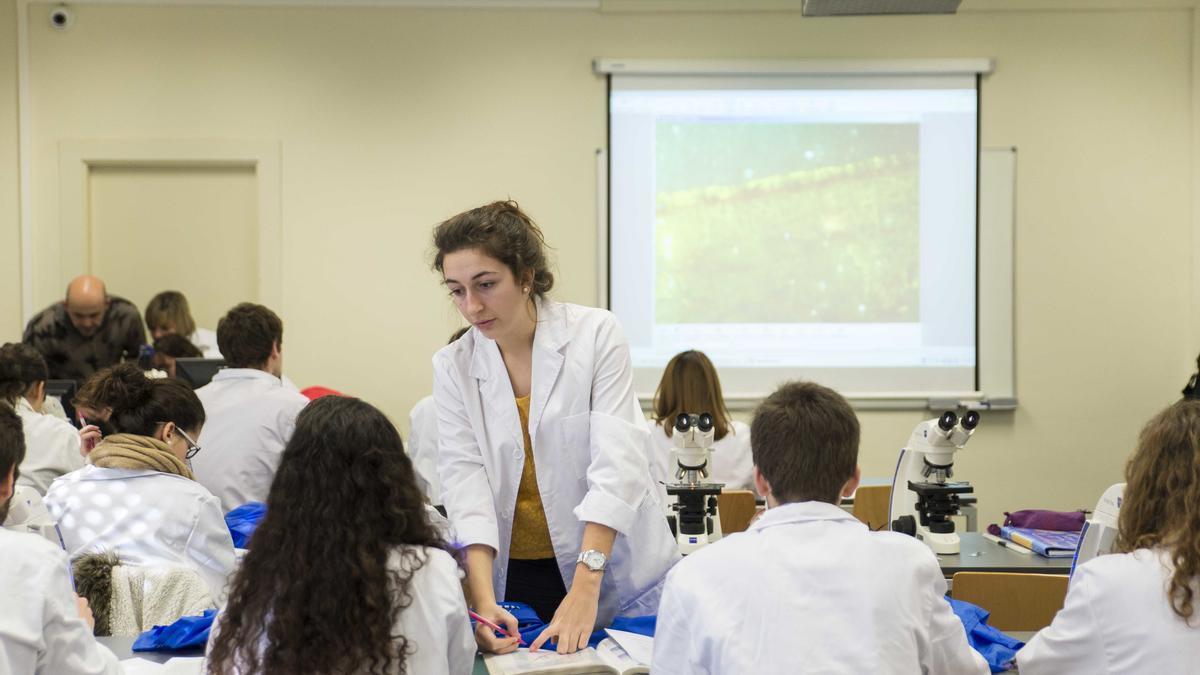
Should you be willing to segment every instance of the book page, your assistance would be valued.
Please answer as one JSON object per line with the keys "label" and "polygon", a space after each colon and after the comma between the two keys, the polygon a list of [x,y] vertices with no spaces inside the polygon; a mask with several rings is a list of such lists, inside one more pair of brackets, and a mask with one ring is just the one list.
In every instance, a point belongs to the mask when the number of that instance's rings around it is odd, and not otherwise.
{"label": "book page", "polygon": [[621,675],[637,675],[649,673],[649,663],[640,663],[629,655],[629,654],[620,644],[610,637],[603,640],[595,647],[597,655]]}
{"label": "book page", "polygon": [[547,649],[532,653],[524,648],[512,653],[503,655],[488,654],[483,657],[490,675],[620,675],[619,671],[606,663],[591,647],[569,655],[561,655]]}
{"label": "book page", "polygon": [[653,641],[652,637],[626,631],[611,629],[606,629],[606,633],[623,649],[634,662],[647,667],[651,664],[653,655]]}

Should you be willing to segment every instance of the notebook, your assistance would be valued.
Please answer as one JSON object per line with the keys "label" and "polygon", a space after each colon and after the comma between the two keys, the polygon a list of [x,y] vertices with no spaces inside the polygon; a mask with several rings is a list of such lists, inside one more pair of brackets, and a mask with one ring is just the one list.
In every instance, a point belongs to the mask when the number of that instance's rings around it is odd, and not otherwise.
{"label": "notebook", "polygon": [[1073,557],[1079,542],[1080,533],[1006,526],[1001,528],[1001,535],[1005,538],[1031,549],[1042,556],[1052,558]]}
{"label": "notebook", "polygon": [[[484,661],[490,675],[640,675],[649,673],[649,657],[652,653],[652,638],[622,631],[608,630],[610,637],[604,639],[594,648],[589,647],[570,655],[561,655],[545,649],[532,653],[525,649],[503,655],[488,654],[484,656]],[[644,660],[631,656],[631,651],[627,651],[621,644],[628,644],[630,650]]]}

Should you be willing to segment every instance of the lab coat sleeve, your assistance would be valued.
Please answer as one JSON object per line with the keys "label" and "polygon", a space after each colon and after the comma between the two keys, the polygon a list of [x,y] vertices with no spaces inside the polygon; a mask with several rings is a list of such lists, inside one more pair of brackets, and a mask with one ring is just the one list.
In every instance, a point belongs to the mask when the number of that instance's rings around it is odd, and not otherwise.
{"label": "lab coat sleeve", "polygon": [[472,627],[462,589],[458,566],[446,555],[439,560],[430,562],[438,562],[435,576],[438,587],[437,591],[444,600],[447,642],[446,646],[448,670],[450,675],[469,675],[473,670],[477,650]]}
{"label": "lab coat sleeve", "polygon": [[185,546],[185,554],[200,574],[208,588],[216,607],[223,607],[227,597],[227,585],[234,571],[236,558],[232,537],[223,516],[220,500],[216,496],[209,495],[199,499],[192,529]]}
{"label": "lab coat sleeve", "polygon": [[695,623],[703,618],[695,615],[691,590],[686,583],[682,583],[678,566],[668,574],[658,612],[654,639],[651,672],[657,675],[689,675],[709,672],[699,653],[701,646],[696,643],[697,635],[703,631],[704,627]]}
{"label": "lab coat sleeve", "polygon": [[43,629],[44,649],[39,655],[37,673],[72,675],[118,674],[123,672],[116,655],[96,641],[87,625],[79,616],[74,595],[66,572],[67,560],[65,553],[54,551],[56,563],[44,572],[44,599]]}
{"label": "lab coat sleeve", "polygon": [[487,475],[483,457],[464,404],[464,394],[454,377],[452,364],[448,359],[434,357],[434,393],[437,410],[438,442],[438,469],[441,482],[443,503],[460,546],[483,544],[499,552],[499,529],[492,488]]}
{"label": "lab coat sleeve", "polygon": [[963,623],[955,613],[945,598],[947,587],[943,573],[930,552],[926,563],[920,567],[917,582],[930,589],[929,608],[928,644],[926,649],[921,650],[923,671],[931,675],[964,675],[972,673],[988,674],[990,670],[985,659],[969,645]]}
{"label": "lab coat sleeve", "polygon": [[1065,599],[1064,607],[1057,614],[1050,625],[1033,636],[1017,654],[1017,664],[1022,675],[1032,675],[1069,672],[1086,673],[1106,672],[1103,636],[1092,610],[1092,597],[1096,592],[1096,583],[1094,574],[1086,564],[1078,568]]}
{"label": "lab coat sleeve", "polygon": [[420,402],[410,413],[410,432],[406,450],[413,465],[419,487],[432,504],[441,504],[441,495],[433,493],[433,485],[427,472],[431,469],[436,470],[436,458],[429,456],[434,454],[429,446],[436,440],[427,438],[423,435],[424,427],[422,416],[428,414],[422,411]]}
{"label": "lab coat sleeve", "polygon": [[637,520],[639,507],[651,488],[646,454],[649,434],[633,388],[632,367],[628,344],[613,315],[606,313],[596,335],[597,354],[593,374],[589,423],[590,462],[587,468],[588,492],[574,513],[581,521],[593,522],[610,527],[620,533],[628,534]]}

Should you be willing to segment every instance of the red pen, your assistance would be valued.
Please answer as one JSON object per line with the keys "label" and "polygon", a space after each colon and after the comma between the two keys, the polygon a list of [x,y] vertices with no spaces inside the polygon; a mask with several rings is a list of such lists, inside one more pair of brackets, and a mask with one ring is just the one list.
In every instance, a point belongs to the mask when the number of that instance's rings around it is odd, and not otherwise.
{"label": "red pen", "polygon": [[[468,610],[469,614],[472,618],[495,631],[500,633],[506,637],[512,637],[508,632],[508,631],[471,610]],[[518,638],[520,647],[526,645],[525,640]]]}

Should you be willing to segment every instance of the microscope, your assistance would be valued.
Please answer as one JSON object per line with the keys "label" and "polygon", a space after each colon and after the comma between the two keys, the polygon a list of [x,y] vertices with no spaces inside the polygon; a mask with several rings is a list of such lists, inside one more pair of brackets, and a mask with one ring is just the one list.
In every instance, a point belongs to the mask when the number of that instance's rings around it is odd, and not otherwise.
{"label": "microscope", "polygon": [[677,498],[670,508],[673,513],[667,519],[682,554],[686,555],[722,538],[717,497],[721,492],[724,484],[709,482],[714,438],[714,422],[711,413],[690,414],[682,412],[676,419],[672,436],[674,444],[671,454],[671,465],[675,467],[674,482],[665,484],[667,495]]}
{"label": "microscope", "polygon": [[952,411],[947,411],[938,418],[921,422],[914,430],[907,444],[901,451],[893,480],[889,516],[892,530],[905,533],[924,541],[936,554],[957,554],[960,550],[960,540],[951,517],[959,514],[960,495],[972,493],[974,488],[967,482],[952,482],[954,453],[964,447],[979,423],[979,413],[968,411],[961,419]]}
{"label": "microscope", "polygon": [[1119,483],[1111,486],[1105,490],[1092,514],[1085,522],[1080,535],[1080,541],[1073,560],[1070,574],[1072,581],[1075,570],[1078,566],[1098,556],[1112,553],[1115,548],[1119,514],[1126,483]]}

